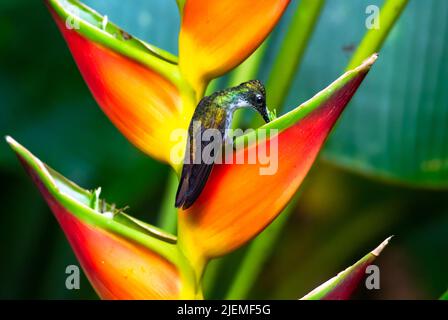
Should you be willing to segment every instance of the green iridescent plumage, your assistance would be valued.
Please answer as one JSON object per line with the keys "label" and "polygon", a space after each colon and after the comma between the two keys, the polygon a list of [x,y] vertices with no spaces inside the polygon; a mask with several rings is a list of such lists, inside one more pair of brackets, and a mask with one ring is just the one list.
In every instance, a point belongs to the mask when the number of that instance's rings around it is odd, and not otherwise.
{"label": "green iridescent plumage", "polygon": [[[216,150],[220,148],[222,144],[226,142],[226,131],[230,128],[234,111],[240,108],[254,108],[263,118],[268,123],[271,119],[272,115],[268,110],[266,106],[266,95],[264,86],[259,80],[253,80],[231,88],[219,91],[202,99],[196,108],[189,127],[187,144],[181,178],[177,192],[175,205],[184,209],[190,207],[199,196],[206,183],[211,171],[213,167],[214,161],[218,155],[217,152],[213,152],[209,155],[205,156],[202,152],[206,148]],[[213,133],[219,135],[220,139],[210,139]],[[209,139],[204,139],[207,134]]]}

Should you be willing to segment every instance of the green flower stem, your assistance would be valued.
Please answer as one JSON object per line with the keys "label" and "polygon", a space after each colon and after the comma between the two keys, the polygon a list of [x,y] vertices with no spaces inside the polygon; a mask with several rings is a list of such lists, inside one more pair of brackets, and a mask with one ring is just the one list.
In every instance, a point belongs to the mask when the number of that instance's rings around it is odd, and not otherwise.
{"label": "green flower stem", "polygon": [[325,0],[302,0],[296,10],[284,39],[278,53],[267,83],[267,105],[271,108],[276,108],[279,112],[282,107],[293,80],[294,76],[298,70],[312,34],[323,7]]}
{"label": "green flower stem", "polygon": [[448,290],[438,299],[441,300],[448,300]]}
{"label": "green flower stem", "polygon": [[174,205],[176,192],[178,185],[178,179],[177,175],[174,171],[170,171],[169,175],[164,198],[162,203],[158,221],[157,226],[163,230],[167,232],[172,234],[176,234],[177,224],[177,210]]}
{"label": "green flower stem", "polygon": [[380,25],[379,29],[370,29],[364,36],[361,42],[348,65],[346,69],[347,71],[359,64],[372,54],[378,51],[382,46],[386,38],[400,16],[407,4],[409,0],[387,0],[384,4],[380,11],[379,22],[380,20]]}

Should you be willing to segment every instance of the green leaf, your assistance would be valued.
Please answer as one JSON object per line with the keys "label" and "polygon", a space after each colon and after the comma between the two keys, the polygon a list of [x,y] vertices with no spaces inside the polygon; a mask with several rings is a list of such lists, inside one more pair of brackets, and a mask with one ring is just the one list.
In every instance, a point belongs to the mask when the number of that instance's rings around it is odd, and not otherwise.
{"label": "green leaf", "polygon": [[321,285],[303,297],[302,300],[345,300],[349,298],[364,278],[366,274],[366,269],[379,255],[389,242],[392,237],[389,237],[373,250],[353,265],[349,267]]}
{"label": "green leaf", "polygon": [[[448,96],[445,89],[445,84],[448,80],[448,64],[446,58],[448,42],[442,34],[447,34],[448,3],[441,1],[429,1],[425,2],[413,1],[391,35],[390,41],[382,52],[384,63],[379,65],[371,80],[371,85],[378,88],[377,94],[370,92],[354,101],[355,106],[346,116],[330,141],[324,154],[325,158],[345,167],[349,167],[366,174],[385,179],[433,188],[448,188],[448,132],[446,128],[448,121]],[[349,142],[345,140],[349,135],[357,137]],[[418,20],[418,27],[414,24]]]}
{"label": "green leaf", "polygon": [[[352,105],[343,116],[324,149],[323,158],[337,165],[359,173],[387,181],[427,188],[448,188],[448,92],[445,87],[448,80],[448,39],[448,3],[444,1],[429,0],[424,2],[411,0],[391,31],[380,53],[381,59],[365,84],[370,90],[363,90],[352,100]],[[324,80],[346,66],[350,51],[362,38],[365,31],[366,7],[371,2],[335,1],[329,4],[322,16],[313,38],[312,46],[308,49],[301,72],[296,79],[288,99],[289,104],[301,97],[309,95]],[[348,23],[344,17],[353,17],[353,23]],[[385,25],[382,20],[379,32]]]}

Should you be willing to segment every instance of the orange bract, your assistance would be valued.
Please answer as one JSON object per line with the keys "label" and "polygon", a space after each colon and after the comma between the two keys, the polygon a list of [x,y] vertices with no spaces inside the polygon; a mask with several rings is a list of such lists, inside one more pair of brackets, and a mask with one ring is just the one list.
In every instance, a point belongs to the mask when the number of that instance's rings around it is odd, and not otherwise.
{"label": "orange bract", "polygon": [[147,154],[159,160],[170,163],[170,153],[171,147],[170,134],[175,128],[187,128],[191,111],[182,109],[182,103],[179,91],[176,86],[155,71],[115,52],[82,36],[74,30],[70,30],[55,16],[58,25],[87,84],[96,100],[104,112],[127,139]]}
{"label": "orange bract", "polygon": [[180,273],[174,265],[159,254],[132,241],[89,224],[79,219],[59,202],[48,190],[37,174],[20,155],[18,155],[23,165],[34,181],[56,217],[90,282],[100,297],[104,299],[179,299],[182,285]]}
{"label": "orange bract", "polygon": [[174,265],[158,255],[139,245],[125,240],[106,231],[88,225],[78,220],[63,209],[56,204],[51,206],[89,280],[95,290],[102,299],[178,299],[181,287],[180,277]]}
{"label": "orange bract", "polygon": [[182,73],[199,92],[203,90],[208,80],[221,75],[235,67],[251,54],[267,36],[276,24],[289,3],[289,0],[260,0],[256,1],[244,0],[235,1],[229,0],[212,1],[208,0],[188,0],[185,5],[179,41],[179,63]]}

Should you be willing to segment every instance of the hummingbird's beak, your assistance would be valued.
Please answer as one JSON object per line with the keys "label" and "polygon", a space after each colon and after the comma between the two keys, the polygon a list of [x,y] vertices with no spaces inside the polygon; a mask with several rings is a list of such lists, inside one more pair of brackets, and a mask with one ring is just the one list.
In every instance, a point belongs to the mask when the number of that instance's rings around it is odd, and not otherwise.
{"label": "hummingbird's beak", "polygon": [[269,116],[268,110],[267,106],[261,113],[261,115],[266,123],[269,123],[271,120]]}

